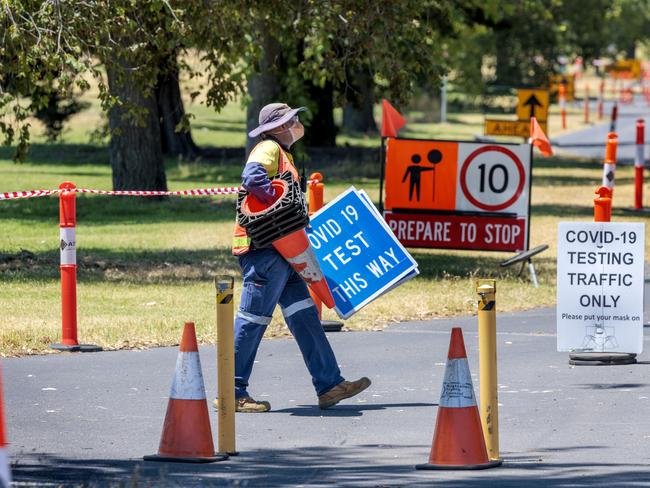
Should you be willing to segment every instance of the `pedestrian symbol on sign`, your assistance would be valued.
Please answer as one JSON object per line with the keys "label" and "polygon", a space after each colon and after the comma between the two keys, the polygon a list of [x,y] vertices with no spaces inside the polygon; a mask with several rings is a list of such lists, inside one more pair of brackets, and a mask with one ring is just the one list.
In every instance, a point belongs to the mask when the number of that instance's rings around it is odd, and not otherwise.
{"label": "pedestrian symbol on sign", "polygon": [[414,154],[411,158],[412,165],[409,165],[406,170],[402,179],[402,183],[406,182],[407,177],[409,180],[409,201],[413,201],[413,193],[415,189],[417,201],[420,201],[421,173],[429,171],[434,171],[435,168],[431,168],[419,166],[422,157],[418,154]]}

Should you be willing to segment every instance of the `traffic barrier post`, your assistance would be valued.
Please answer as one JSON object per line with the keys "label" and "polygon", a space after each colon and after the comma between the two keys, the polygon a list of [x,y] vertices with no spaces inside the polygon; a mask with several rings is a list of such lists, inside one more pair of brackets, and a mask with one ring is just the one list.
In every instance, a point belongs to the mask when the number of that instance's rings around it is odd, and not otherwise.
{"label": "traffic barrier post", "polygon": [[75,186],[73,182],[64,182],[58,187],[63,191],[59,194],[60,212],[60,257],[62,333],[61,342],[51,344],[51,348],[59,351],[80,352],[93,352],[102,350],[100,346],[89,344],[79,344],[77,334],[77,311],[76,288],[77,267],[76,258],[76,193],[74,192]]}
{"label": "traffic barrier post", "polygon": [[476,291],[479,295],[478,306],[478,321],[479,343],[480,413],[486,447],[490,461],[500,460],[499,445],[498,402],[497,367],[496,322],[496,305],[495,301],[496,289],[496,280],[476,280]]}
{"label": "traffic barrier post", "polygon": [[558,87],[558,97],[560,109],[562,128],[563,130],[567,128],[566,119],[566,87],[564,84],[560,83]]}
{"label": "traffic barrier post", "polygon": [[616,160],[617,159],[616,155],[618,140],[617,133],[609,132],[606,146],[604,163],[603,168],[602,186],[609,188],[612,194],[612,200],[613,198],[613,192],[615,184]]}
{"label": "traffic barrier post", "polygon": [[594,222],[610,222],[611,218],[611,210],[612,200],[611,198],[612,194],[610,189],[604,186],[600,186],[595,192],[597,196],[594,200]]}
{"label": "traffic barrier post", "polygon": [[233,276],[223,276],[215,279],[216,295],[217,348],[217,368],[218,376],[217,380],[218,430],[218,452],[236,456],[235,416],[236,406],[235,392],[234,341],[234,302],[233,298],[234,280]]}
{"label": "traffic barrier post", "polygon": [[586,83],[585,87],[584,102],[584,123],[587,124],[589,123],[590,113],[589,115],[590,110],[589,103],[590,103],[589,98],[589,87]]}
{"label": "traffic barrier post", "polygon": [[[310,179],[311,183],[308,187],[308,208],[310,217],[324,206],[324,190],[323,175],[319,172],[315,172],[310,175]],[[338,321],[326,320],[322,320],[322,302],[316,294],[309,289],[310,294],[317,308],[319,319],[324,330],[328,332],[333,332],[340,331],[344,324]]]}
{"label": "traffic barrier post", "polygon": [[610,132],[616,132],[617,119],[618,113],[618,105],[615,101],[612,107],[610,126]]}
{"label": "traffic barrier post", "polygon": [[321,173],[315,172],[310,175],[310,179],[313,183],[308,186],[308,206],[309,214],[312,215],[322,208],[324,203],[324,188],[323,177]]}
{"label": "traffic barrier post", "polygon": [[636,142],[635,165],[635,193],[634,208],[637,210],[643,210],[643,200],[644,166],[645,159],[644,150],[644,119],[638,119],[636,125]]}

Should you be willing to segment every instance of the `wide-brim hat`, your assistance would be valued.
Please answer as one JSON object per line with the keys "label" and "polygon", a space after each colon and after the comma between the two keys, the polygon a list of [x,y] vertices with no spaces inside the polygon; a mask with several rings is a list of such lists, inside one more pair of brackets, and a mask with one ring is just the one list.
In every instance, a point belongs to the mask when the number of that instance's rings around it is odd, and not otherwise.
{"label": "wide-brim hat", "polygon": [[272,103],[265,106],[260,110],[258,122],[259,122],[259,126],[248,133],[249,137],[253,138],[265,132],[267,132],[288,122],[298,113],[306,110],[306,107],[291,108],[287,104],[281,103]]}

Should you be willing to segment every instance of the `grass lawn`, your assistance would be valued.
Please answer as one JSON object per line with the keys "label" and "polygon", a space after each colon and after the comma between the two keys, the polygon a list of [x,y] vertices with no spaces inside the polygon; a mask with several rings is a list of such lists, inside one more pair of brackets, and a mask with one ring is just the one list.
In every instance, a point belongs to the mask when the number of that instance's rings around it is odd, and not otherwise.
{"label": "grass lawn", "polygon": [[[80,195],[77,204],[79,342],[97,343],[106,348],[142,347],[178,344],[182,322],[195,321],[201,342],[214,342],[214,277],[224,273],[236,276],[236,295],[240,290],[239,269],[229,250],[234,214],[234,197],[150,199]],[[502,269],[498,264],[511,254],[411,249],[422,274],[363,309],[345,323],[347,329],[380,329],[390,322],[474,313],[476,308],[475,277],[498,279],[497,307],[501,312],[554,304],[555,296],[556,225],[561,220],[591,220],[593,191],[600,182],[602,167],[598,162],[536,157],[532,198],[531,247],[547,242],[551,249],[534,259],[541,288],[533,289],[526,274],[519,278],[518,267]],[[0,279],[4,313],[0,323],[0,354],[11,355],[47,352],[49,344],[60,339],[60,308],[58,232],[58,199],[52,197],[0,202],[2,233],[0,237]],[[61,181],[73,181],[78,187],[111,189],[111,175],[106,147],[87,145],[87,127],[91,127],[100,119],[91,112],[77,115],[62,144],[45,144],[37,138],[27,163],[13,164],[8,148],[0,151],[0,192],[57,187]],[[238,185],[239,165],[184,164],[168,160],[167,173],[170,190]],[[238,146],[243,143],[243,111],[235,103],[219,116],[197,109],[193,135],[199,144]],[[470,138],[481,131],[482,115],[450,114],[448,124],[410,124],[404,136]],[[326,181],[326,200],[330,200],[352,184],[378,199],[378,181],[371,179],[330,179]],[[617,169],[616,202],[631,207],[633,187],[633,169],[627,166]],[[266,334],[270,336],[289,335],[278,313]],[[346,142],[377,146],[377,138],[353,138]],[[614,220],[641,220],[616,209]],[[327,310],[323,318],[335,319],[335,315]]]}

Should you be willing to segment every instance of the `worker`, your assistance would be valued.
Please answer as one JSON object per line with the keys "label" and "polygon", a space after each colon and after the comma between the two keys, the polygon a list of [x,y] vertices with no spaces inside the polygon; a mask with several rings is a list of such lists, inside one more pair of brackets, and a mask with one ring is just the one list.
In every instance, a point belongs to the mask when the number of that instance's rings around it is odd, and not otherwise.
{"label": "worker", "polygon": [[[369,378],[363,377],[355,381],[346,381],[341,375],[335,355],[321,325],[318,311],[308,291],[306,283],[284,258],[271,246],[256,249],[244,228],[236,223],[233,242],[233,254],[237,256],[243,275],[242,293],[239,308],[235,320],[235,380],[236,412],[268,412],[271,407],[269,401],[257,401],[248,392],[249,381],[258,347],[276,306],[280,304],[284,318],[299,347],[315,388],[320,409],[326,409],[361,392],[371,385]],[[304,127],[297,116],[305,107],[294,109],[283,103],[273,103],[263,107],[259,114],[259,126],[249,133],[250,138],[260,136],[261,140],[252,150],[242,173],[242,185],[249,194],[265,204],[274,203],[276,195],[270,179],[288,170],[296,182],[300,179],[289,150],[294,143],[304,136]]]}

